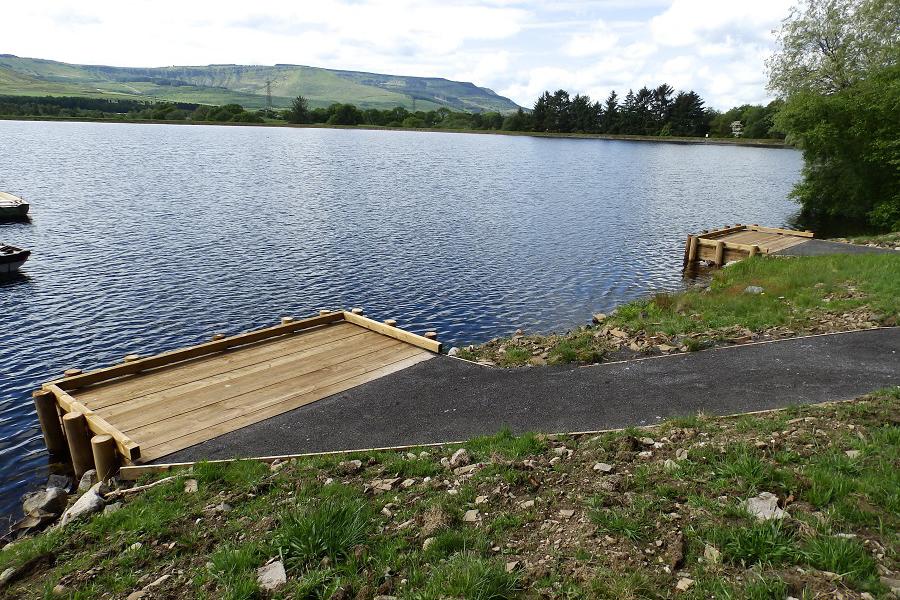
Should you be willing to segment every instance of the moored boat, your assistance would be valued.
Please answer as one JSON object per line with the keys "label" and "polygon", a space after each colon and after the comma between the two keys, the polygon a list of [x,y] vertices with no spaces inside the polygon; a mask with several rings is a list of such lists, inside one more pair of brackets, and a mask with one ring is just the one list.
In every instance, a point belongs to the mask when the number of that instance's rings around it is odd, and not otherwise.
{"label": "moored boat", "polygon": [[18,219],[26,217],[30,207],[29,203],[18,197],[9,193],[0,191],[0,219]]}
{"label": "moored boat", "polygon": [[16,273],[29,257],[31,253],[30,251],[13,246],[4,244],[0,241],[0,275]]}

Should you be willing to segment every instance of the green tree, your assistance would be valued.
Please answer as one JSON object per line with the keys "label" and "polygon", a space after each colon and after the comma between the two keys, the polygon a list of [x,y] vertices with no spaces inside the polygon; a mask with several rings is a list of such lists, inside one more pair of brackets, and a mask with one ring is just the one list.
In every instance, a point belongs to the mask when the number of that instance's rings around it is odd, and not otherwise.
{"label": "green tree", "polygon": [[290,108],[285,113],[285,118],[289,123],[296,124],[304,124],[312,122],[312,116],[309,109],[308,101],[301,95],[299,95],[293,100]]}
{"label": "green tree", "polygon": [[807,0],[794,7],[778,32],[778,49],[767,62],[769,73],[769,88],[783,98],[804,91],[826,94],[837,92],[865,78],[869,72],[896,63],[900,49],[900,4],[895,0]]}
{"label": "green tree", "polygon": [[602,114],[602,123],[601,132],[614,134],[619,132],[621,123],[621,119],[618,101],[618,95],[613,89],[606,100]]}
{"label": "green tree", "polygon": [[502,124],[502,129],[508,131],[526,131],[532,129],[532,124],[530,115],[526,114],[522,108],[519,108],[516,112],[505,117]]}
{"label": "green tree", "polygon": [[776,117],[776,125],[787,131],[804,153],[803,180],[792,190],[792,196],[801,204],[804,217],[813,221],[865,222],[878,229],[900,230],[900,118],[900,66],[893,64],[837,92],[825,95],[807,91],[798,92],[789,97]]}
{"label": "green tree", "polygon": [[792,11],[780,30],[778,50],[769,61],[769,86],[785,102],[773,120],[804,153],[803,178],[791,194],[801,204],[803,216],[809,221],[864,222],[876,228],[900,228],[900,96],[900,4],[894,0],[809,0]]}
{"label": "green tree", "polygon": [[363,113],[353,104],[342,104],[336,103],[329,107],[330,115],[326,123],[333,125],[357,125],[363,123],[364,119]]}

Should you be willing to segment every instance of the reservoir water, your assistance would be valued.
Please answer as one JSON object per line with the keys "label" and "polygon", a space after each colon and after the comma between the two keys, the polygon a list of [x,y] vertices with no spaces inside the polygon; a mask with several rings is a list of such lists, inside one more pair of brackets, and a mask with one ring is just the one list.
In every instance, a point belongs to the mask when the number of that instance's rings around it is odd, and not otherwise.
{"label": "reservoir water", "polygon": [[282,128],[0,121],[0,189],[23,196],[33,204],[30,223],[0,223],[0,240],[34,251],[20,276],[0,282],[0,516],[15,511],[22,492],[45,479],[47,460],[29,393],[70,366],[86,370],[120,361],[128,353],[148,354],[206,340],[214,332],[234,333],[273,324],[283,315],[306,316],[322,308],[363,306],[374,319],[397,318],[410,331],[436,330],[447,346],[483,341],[515,330],[546,331],[587,323],[592,313],[656,290],[680,288],[683,244],[687,233],[738,222],[783,226],[797,210],[786,197],[799,176],[801,156],[794,150],[702,145],[440,133]]}

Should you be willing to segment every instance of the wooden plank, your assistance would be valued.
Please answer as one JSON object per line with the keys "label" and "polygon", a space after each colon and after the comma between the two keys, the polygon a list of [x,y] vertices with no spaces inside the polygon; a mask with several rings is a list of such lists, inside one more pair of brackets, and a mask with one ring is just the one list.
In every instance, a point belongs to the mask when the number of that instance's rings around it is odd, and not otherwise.
{"label": "wooden plank", "polygon": [[314,371],[267,385],[258,386],[242,393],[210,402],[177,416],[128,430],[129,435],[152,446],[180,436],[190,431],[203,428],[246,415],[287,400],[299,394],[308,393],[346,378],[369,371],[416,354],[420,349],[407,345],[397,343],[397,345],[340,363],[325,366]]}
{"label": "wooden plank", "polygon": [[186,435],[149,447],[145,451],[145,461],[153,460],[182,449],[289,411],[318,400],[406,368],[423,361],[431,359],[433,355],[418,349],[413,355],[362,373],[304,392],[298,392],[282,399],[278,402],[263,406],[251,413],[244,413],[237,417],[222,420],[203,429],[195,429]]}
{"label": "wooden plank", "polygon": [[280,357],[304,352],[333,342],[368,333],[365,329],[346,323],[340,323],[285,338],[278,338],[247,347],[236,348],[225,354],[217,354],[162,367],[127,378],[99,384],[78,390],[75,394],[82,403],[97,410],[184,385],[189,383],[250,366],[267,362]]}
{"label": "wooden plank", "polygon": [[54,394],[58,403],[64,412],[79,412],[85,415],[89,430],[97,434],[108,434],[114,438],[118,451],[127,459],[131,461],[137,460],[141,455],[140,445],[120,431],[99,415],[78,401],[56,385],[49,384],[46,389]]}
{"label": "wooden plank", "polygon": [[814,238],[814,233],[810,231],[798,231],[778,228],[766,227],[755,225],[749,225],[748,229],[755,231],[796,236],[807,238]]}
{"label": "wooden plank", "polygon": [[392,348],[400,347],[401,343],[394,339],[367,332],[372,337],[364,341],[354,337],[318,356],[311,360],[307,357],[293,358],[265,368],[225,374],[199,383],[202,387],[192,385],[163,392],[150,397],[146,397],[103,411],[105,416],[126,432],[163,420],[170,420],[182,414],[192,412],[209,405],[217,403],[289,380],[296,380],[326,368]]}
{"label": "wooden plank", "polygon": [[333,323],[343,319],[343,313],[335,312],[245,333],[206,343],[163,353],[142,359],[101,369],[49,383],[65,390],[70,390],[107,380],[222,351],[234,347],[252,343],[301,330]]}
{"label": "wooden plank", "polygon": [[152,411],[161,405],[166,406],[166,412],[182,408],[183,404],[198,406],[207,395],[214,394],[220,399],[248,381],[261,381],[272,384],[283,378],[299,375],[350,357],[374,352],[381,347],[397,344],[397,341],[360,328],[360,334],[290,354],[274,358],[178,385],[165,388],[153,393],[129,399],[125,402],[107,406],[97,410],[123,427],[124,432],[129,413]]}
{"label": "wooden plank", "polygon": [[395,326],[389,326],[385,324],[354,313],[344,311],[344,319],[349,322],[366,328],[376,332],[405,342],[420,347],[435,353],[440,353],[441,349],[441,343],[437,341],[406,331]]}
{"label": "wooden plank", "polygon": [[766,252],[775,252],[789,248],[809,241],[807,238],[793,238],[785,237],[785,238],[766,245]]}
{"label": "wooden plank", "polygon": [[766,238],[771,235],[753,231],[741,231],[729,235],[723,238],[725,241],[737,243],[741,243],[751,245],[755,245],[758,241]]}
{"label": "wooden plank", "polygon": [[739,251],[749,252],[751,245],[734,243],[732,242],[727,242],[720,239],[716,240],[709,240],[699,239],[698,244],[703,247],[716,248],[719,243],[724,244],[725,249]]}
{"label": "wooden plank", "polygon": [[737,225],[729,227],[723,228],[716,230],[712,230],[707,233],[701,235],[700,237],[707,239],[713,239],[720,238],[731,233],[745,230],[746,226],[742,225]]}

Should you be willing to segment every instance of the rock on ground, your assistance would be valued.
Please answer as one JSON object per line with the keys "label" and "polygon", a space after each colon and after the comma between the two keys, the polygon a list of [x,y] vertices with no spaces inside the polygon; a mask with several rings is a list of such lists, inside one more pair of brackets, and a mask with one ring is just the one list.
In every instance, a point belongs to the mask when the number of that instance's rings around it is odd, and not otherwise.
{"label": "rock on ground", "polygon": [[102,483],[98,483],[93,486],[85,493],[67,510],[62,515],[61,525],[64,526],[73,521],[103,510],[105,503],[99,492]]}
{"label": "rock on ground", "polygon": [[68,499],[68,494],[66,490],[59,487],[51,487],[45,490],[40,490],[28,496],[23,503],[23,513],[30,514],[39,511],[43,511],[57,515],[62,513],[65,509]]}
{"label": "rock on ground", "polygon": [[778,507],[778,497],[769,492],[761,492],[758,496],[748,499],[744,502],[744,506],[748,512],[758,520],[763,521],[773,519],[781,519],[785,516],[785,512]]}
{"label": "rock on ground", "polygon": [[284,566],[281,561],[275,561],[261,567],[257,571],[257,580],[260,588],[266,591],[272,591],[277,589],[286,583],[286,574]]}
{"label": "rock on ground", "polygon": [[77,488],[79,492],[85,492],[90,489],[93,484],[96,477],[96,469],[90,469],[83,474],[80,480]]}
{"label": "rock on ground", "polygon": [[461,448],[455,452],[450,459],[450,466],[454,468],[465,466],[469,464],[471,460],[471,458],[468,452],[465,448]]}

